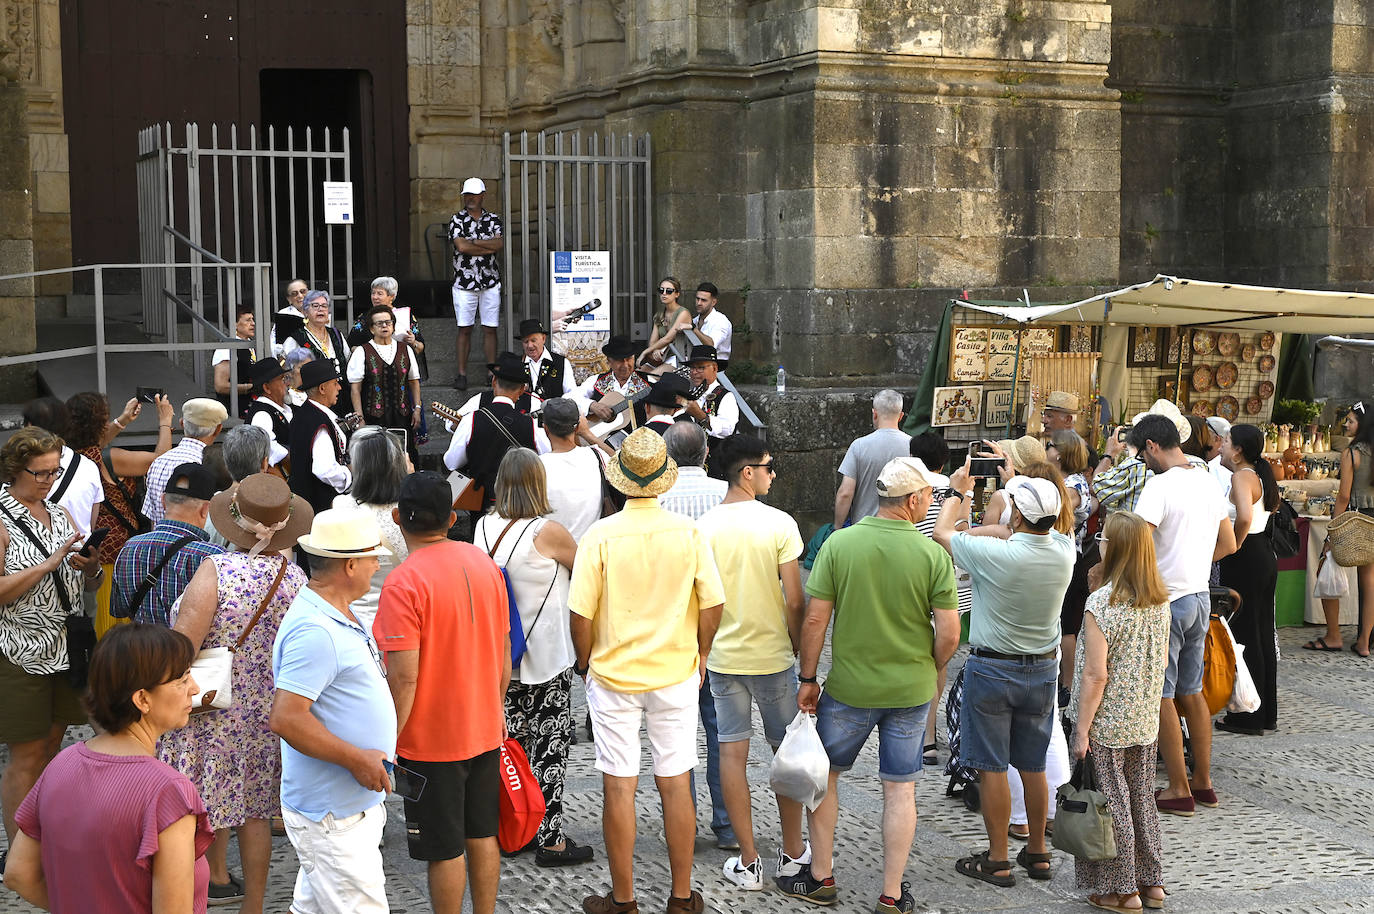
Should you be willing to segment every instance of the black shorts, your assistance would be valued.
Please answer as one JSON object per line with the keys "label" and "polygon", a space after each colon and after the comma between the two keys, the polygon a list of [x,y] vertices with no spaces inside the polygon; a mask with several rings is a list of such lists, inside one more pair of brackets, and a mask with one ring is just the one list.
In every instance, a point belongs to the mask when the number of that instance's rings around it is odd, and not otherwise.
{"label": "black shorts", "polygon": [[414,860],[437,861],[463,857],[466,840],[497,836],[499,821],[499,749],[493,749],[474,758],[455,762],[412,761],[398,756],[396,763],[428,778],[419,801],[404,800],[409,855]]}

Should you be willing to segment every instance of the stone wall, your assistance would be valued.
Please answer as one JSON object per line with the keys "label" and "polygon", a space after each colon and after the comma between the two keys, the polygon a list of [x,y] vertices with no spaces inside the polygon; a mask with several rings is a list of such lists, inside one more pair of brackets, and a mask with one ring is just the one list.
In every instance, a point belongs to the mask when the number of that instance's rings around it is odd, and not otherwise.
{"label": "stone wall", "polygon": [[[0,43],[0,136],[5,139],[0,145],[0,275],[32,272],[34,267],[33,212],[29,144],[26,119],[27,93],[19,81],[11,50]],[[34,329],[34,281],[30,278],[0,283],[0,319],[6,328],[5,338],[0,342],[0,356],[32,353],[36,345]],[[13,368],[0,368],[0,398],[10,401],[28,399],[33,393],[32,368],[20,366]]]}

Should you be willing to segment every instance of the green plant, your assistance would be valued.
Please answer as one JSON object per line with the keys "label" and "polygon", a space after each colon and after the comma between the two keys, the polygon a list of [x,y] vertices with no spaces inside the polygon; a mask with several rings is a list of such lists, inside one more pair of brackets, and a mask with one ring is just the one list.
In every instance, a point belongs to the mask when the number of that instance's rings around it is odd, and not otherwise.
{"label": "green plant", "polygon": [[728,375],[736,385],[746,385],[764,383],[776,377],[776,366],[762,365],[749,360],[741,360],[731,359],[729,366]]}
{"label": "green plant", "polygon": [[1120,98],[1122,103],[1137,104],[1143,102],[1144,98],[1144,92],[1137,90],[1124,90],[1120,92]]}
{"label": "green plant", "polygon": [[1299,426],[1304,426],[1315,423],[1319,418],[1321,411],[1321,406],[1314,402],[1297,399],[1281,399],[1276,402],[1271,421],[1279,426],[1285,424]]}
{"label": "green plant", "polygon": [[1159,230],[1149,222],[1147,220],[1144,230],[1145,237],[1152,241],[1160,235]]}
{"label": "green plant", "polygon": [[1028,17],[1028,13],[1025,7],[1019,4],[1010,5],[1005,16],[1011,23],[1018,24],[1025,22]]}
{"label": "green plant", "polygon": [[1028,78],[1028,74],[1024,73],[1013,73],[1010,71],[1001,71],[996,75],[995,80],[999,83],[1005,85],[1021,85]]}

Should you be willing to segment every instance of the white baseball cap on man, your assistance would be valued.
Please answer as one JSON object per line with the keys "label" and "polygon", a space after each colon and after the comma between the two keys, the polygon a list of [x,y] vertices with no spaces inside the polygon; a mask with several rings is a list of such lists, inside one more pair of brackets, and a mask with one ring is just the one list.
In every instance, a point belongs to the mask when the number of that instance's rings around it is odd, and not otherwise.
{"label": "white baseball cap on man", "polygon": [[486,189],[484,182],[479,177],[471,177],[465,180],[461,192],[464,194],[481,194],[485,193]]}
{"label": "white baseball cap on man", "polygon": [[1057,517],[1061,507],[1061,500],[1058,488],[1051,481],[1037,477],[1017,476],[1008,482],[1005,490],[1012,503],[1028,522],[1034,523],[1048,517]]}

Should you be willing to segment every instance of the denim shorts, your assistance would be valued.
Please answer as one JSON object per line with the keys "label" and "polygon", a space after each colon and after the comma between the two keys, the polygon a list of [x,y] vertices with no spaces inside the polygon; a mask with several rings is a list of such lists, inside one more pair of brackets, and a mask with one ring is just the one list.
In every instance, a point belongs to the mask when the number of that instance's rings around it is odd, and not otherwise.
{"label": "denim shorts", "polygon": [[879,777],[884,781],[907,782],[916,780],[922,768],[922,753],[929,702],[917,707],[868,709],[851,707],[822,692],[817,709],[817,731],[829,757],[832,770],[845,771],[850,769],[876,724],[879,735]]}
{"label": "denim shorts", "polygon": [[793,667],[776,673],[755,675],[738,675],[710,671],[709,682],[717,717],[718,741],[723,743],[748,740],[752,734],[751,703],[758,706],[766,739],[775,750],[780,745],[789,724],[797,714],[798,677]]}
{"label": "denim shorts", "polygon": [[1004,772],[1009,764],[1024,772],[1044,772],[1055,710],[1059,660],[1052,658],[1028,662],[995,659],[970,655],[965,663],[960,756],[961,764],[979,771]]}
{"label": "denim shorts", "polygon": [[1204,650],[1210,615],[1210,594],[1204,592],[1186,595],[1170,602],[1171,623],[1168,660],[1162,697],[1167,699],[1201,693],[1202,689]]}

